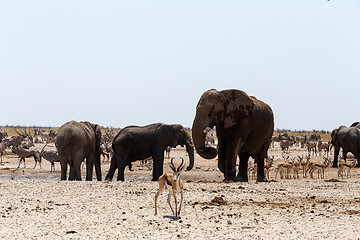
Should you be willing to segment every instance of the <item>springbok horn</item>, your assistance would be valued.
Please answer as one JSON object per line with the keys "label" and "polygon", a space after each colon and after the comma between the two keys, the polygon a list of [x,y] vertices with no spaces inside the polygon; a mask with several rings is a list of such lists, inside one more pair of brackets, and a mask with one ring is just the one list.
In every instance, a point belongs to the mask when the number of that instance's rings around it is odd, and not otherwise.
{"label": "springbok horn", "polygon": [[180,165],[177,169],[177,172],[179,172],[181,167],[183,166],[184,161],[183,157],[182,159],[181,157],[182,161]]}
{"label": "springbok horn", "polygon": [[175,168],[176,169],[174,165],[173,160],[175,157],[171,158],[171,166],[170,166],[175,172]]}

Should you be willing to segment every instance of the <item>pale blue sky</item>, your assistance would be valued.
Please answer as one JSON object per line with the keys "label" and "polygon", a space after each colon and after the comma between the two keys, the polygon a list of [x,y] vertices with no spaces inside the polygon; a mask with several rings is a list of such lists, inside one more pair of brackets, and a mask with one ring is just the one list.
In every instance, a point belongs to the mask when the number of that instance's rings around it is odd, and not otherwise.
{"label": "pale blue sky", "polygon": [[342,124],[348,125],[355,121],[360,121],[359,97],[360,83],[360,0],[290,0],[178,1],[106,1],[54,1],[0,0],[0,56],[1,104],[0,125],[24,125],[59,126],[70,120],[87,120],[104,126],[123,127],[129,125],[144,125],[155,122],[178,123],[191,128],[197,102],[204,91],[213,88],[220,90],[231,88],[240,89],[268,103],[273,108],[276,128],[332,130]]}

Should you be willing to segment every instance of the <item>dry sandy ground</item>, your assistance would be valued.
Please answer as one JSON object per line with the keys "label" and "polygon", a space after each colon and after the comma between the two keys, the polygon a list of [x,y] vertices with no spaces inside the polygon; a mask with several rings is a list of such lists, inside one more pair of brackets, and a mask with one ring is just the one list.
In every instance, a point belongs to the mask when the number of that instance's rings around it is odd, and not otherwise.
{"label": "dry sandy ground", "polygon": [[[194,170],[182,173],[182,178],[185,183],[184,203],[180,218],[174,218],[166,201],[167,193],[163,192],[159,199],[158,215],[154,216],[154,197],[158,187],[158,182],[151,182],[151,171],[134,166],[135,172],[125,171],[126,182],[80,182],[58,181],[60,177],[60,168],[57,162],[55,173],[49,173],[50,165],[44,160],[42,168],[33,169],[33,159],[28,160],[26,169],[15,169],[19,161],[12,156],[5,157],[0,172],[0,239],[179,239],[360,239],[360,186],[359,169],[352,171],[352,178],[337,180],[336,169],[326,169],[325,179],[274,179],[275,171],[270,171],[272,182],[256,184],[253,179],[248,183],[222,183],[222,175],[217,169],[216,161],[203,160],[197,154]],[[178,157],[185,157],[185,152],[181,149],[175,149],[170,155]],[[277,147],[269,152],[276,156],[276,160],[280,162],[281,154]],[[297,148],[289,150],[291,157],[306,151]],[[109,163],[103,163],[102,169],[104,176],[109,168]],[[165,161],[167,171],[169,160]]]}

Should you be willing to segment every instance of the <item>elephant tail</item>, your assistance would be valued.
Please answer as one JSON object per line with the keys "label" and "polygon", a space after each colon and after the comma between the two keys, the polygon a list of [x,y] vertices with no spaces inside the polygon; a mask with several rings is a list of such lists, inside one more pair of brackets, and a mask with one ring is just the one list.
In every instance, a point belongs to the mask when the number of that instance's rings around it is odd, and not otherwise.
{"label": "elephant tail", "polygon": [[66,148],[71,142],[71,136],[65,135],[64,136],[57,139],[58,152],[60,152],[64,149],[66,149]]}

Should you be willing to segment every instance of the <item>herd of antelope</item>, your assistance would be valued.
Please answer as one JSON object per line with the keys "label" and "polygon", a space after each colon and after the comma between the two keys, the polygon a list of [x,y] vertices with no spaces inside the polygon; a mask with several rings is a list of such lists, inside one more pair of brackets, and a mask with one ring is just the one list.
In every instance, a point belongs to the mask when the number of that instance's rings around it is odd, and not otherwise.
{"label": "herd of antelope", "polygon": [[[318,179],[325,179],[325,170],[332,164],[329,158],[323,155],[323,161],[312,161],[310,155],[299,155],[290,158],[290,156],[286,154],[282,154],[282,160],[277,161],[277,164],[274,164],[274,160],[275,156],[270,156],[265,159],[264,168],[267,179],[271,179],[269,174],[270,170],[275,171],[275,179],[278,179],[278,175],[280,179],[299,179],[302,172],[302,178],[307,178],[308,176],[312,179],[314,179],[314,173],[316,170]],[[348,161],[346,162],[341,159],[338,165],[337,177],[342,179],[351,177],[351,170],[358,164],[356,159],[352,162]],[[248,175],[250,179],[256,179],[257,167],[256,163],[251,164],[249,161],[248,171]]]}
{"label": "herd of antelope", "polygon": [[[325,170],[332,164],[329,155],[331,152],[332,146],[331,141],[327,142],[323,142],[319,134],[314,134],[309,137],[307,135],[300,137],[291,137],[287,134],[279,134],[278,137],[273,137],[272,142],[272,148],[269,152],[273,149],[275,149],[275,142],[278,142],[282,152],[280,158],[279,156],[275,165],[274,160],[275,156],[270,156],[265,159],[264,168],[267,179],[271,179],[269,173],[272,169],[275,173],[274,179],[299,179],[301,174],[298,172],[302,173],[302,178],[310,177],[312,180],[314,177],[314,172],[317,172],[317,178],[325,179]],[[341,158],[338,164],[337,178],[351,178],[351,171],[357,164],[357,160],[352,161],[345,161]],[[296,146],[306,149],[306,154],[303,154],[290,157],[289,153],[289,149]],[[256,179],[257,165],[256,163],[251,164],[249,161],[248,172],[249,179]],[[310,159],[315,156],[318,156],[317,159]]]}
{"label": "herd of antelope", "polygon": [[320,156],[323,150],[324,154],[322,155],[328,155],[332,148],[331,141],[325,142],[323,142],[319,134],[313,134],[309,136],[306,136],[308,135],[293,137],[295,136],[290,136],[286,133],[284,134],[279,134],[277,137],[273,136],[272,141],[272,145],[270,146],[274,147],[274,142],[279,142],[280,146],[280,147],[284,153],[288,152],[290,147],[295,146],[299,146],[302,148],[306,148],[308,152],[309,156],[312,152],[312,156],[317,155],[317,152]]}

